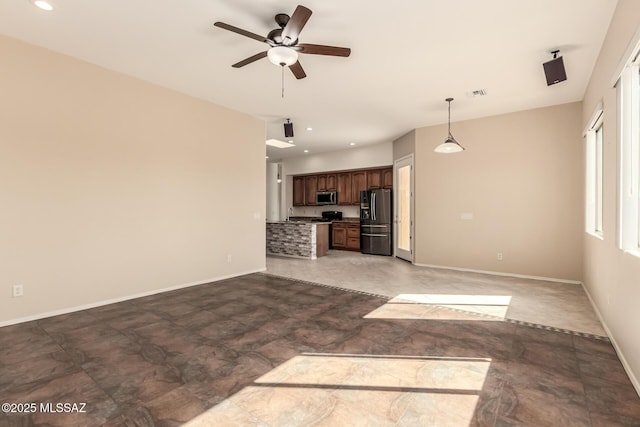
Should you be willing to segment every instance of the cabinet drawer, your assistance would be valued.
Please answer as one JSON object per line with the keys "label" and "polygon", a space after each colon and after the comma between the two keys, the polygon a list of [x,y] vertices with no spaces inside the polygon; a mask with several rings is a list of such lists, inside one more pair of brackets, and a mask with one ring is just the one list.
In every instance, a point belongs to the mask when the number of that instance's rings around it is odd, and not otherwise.
{"label": "cabinet drawer", "polygon": [[359,240],[360,234],[360,230],[358,226],[358,228],[354,228],[350,227],[348,228],[347,229],[347,236],[350,238],[358,238]]}
{"label": "cabinet drawer", "polygon": [[356,250],[360,250],[360,240],[359,236],[358,238],[349,237],[347,240],[347,248],[349,249]]}

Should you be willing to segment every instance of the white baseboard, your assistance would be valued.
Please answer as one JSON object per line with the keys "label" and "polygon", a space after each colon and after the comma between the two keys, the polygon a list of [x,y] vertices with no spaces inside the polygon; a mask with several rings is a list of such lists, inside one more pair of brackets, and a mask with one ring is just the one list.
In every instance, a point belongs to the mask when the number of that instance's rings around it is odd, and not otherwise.
{"label": "white baseboard", "polygon": [[171,291],[223,280],[246,275],[266,271],[266,267],[259,269],[227,275],[195,282],[177,285],[169,287],[125,296],[96,302],[78,306],[70,307],[20,318],[0,322],[0,327],[12,325],[70,313],[89,309],[134,299]]}
{"label": "white baseboard", "polygon": [[603,317],[594,300],[586,287],[582,284],[583,289],[589,300],[593,308],[613,346],[628,376],[638,395],[640,396],[640,383],[632,370],[620,348],[617,343],[614,336],[607,325]]}
{"label": "white baseboard", "polygon": [[521,278],[544,281],[548,281],[569,284],[575,284],[582,285],[581,281],[570,280],[539,276],[525,275],[518,274],[493,271],[482,270],[463,268],[444,266],[426,264],[422,264],[414,263],[415,266],[459,271],[486,274],[498,276],[511,277]]}

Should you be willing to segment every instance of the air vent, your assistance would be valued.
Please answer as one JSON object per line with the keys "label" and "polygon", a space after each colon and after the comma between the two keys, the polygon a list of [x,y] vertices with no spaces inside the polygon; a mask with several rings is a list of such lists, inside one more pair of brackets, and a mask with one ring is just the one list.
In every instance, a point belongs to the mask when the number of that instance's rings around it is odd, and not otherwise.
{"label": "air vent", "polygon": [[478,97],[485,96],[487,95],[487,91],[484,89],[478,89],[480,90],[475,90],[469,93],[469,96],[472,97]]}

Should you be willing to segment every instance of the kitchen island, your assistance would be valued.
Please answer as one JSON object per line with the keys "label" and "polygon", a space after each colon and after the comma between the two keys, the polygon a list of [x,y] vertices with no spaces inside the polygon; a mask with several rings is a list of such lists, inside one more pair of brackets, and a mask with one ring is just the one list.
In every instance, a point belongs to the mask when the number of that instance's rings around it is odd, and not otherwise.
{"label": "kitchen island", "polygon": [[276,255],[312,259],[326,255],[329,247],[329,224],[325,222],[297,221],[270,221],[266,223],[266,251],[268,255]]}

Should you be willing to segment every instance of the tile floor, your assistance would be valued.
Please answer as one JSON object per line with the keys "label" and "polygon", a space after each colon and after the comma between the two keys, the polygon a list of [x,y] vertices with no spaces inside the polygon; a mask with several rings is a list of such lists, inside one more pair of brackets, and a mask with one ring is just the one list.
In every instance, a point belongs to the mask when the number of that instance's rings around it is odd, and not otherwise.
{"label": "tile floor", "polygon": [[[640,401],[609,342],[590,330],[586,336],[537,328],[500,318],[500,312],[478,313],[473,306],[467,319],[444,318],[443,312],[463,314],[468,306],[505,305],[504,292],[510,282],[497,281],[498,292],[488,292],[489,276],[449,274],[467,292],[469,283],[485,283],[481,295],[489,296],[471,302],[453,298],[437,300],[447,271],[432,272],[440,285],[430,288],[425,280],[420,289],[402,288],[403,298],[395,299],[284,278],[268,274],[255,274],[36,321],[0,328],[0,400],[4,403],[37,403],[34,413],[0,414],[0,426],[284,426],[312,425],[413,426],[640,426]],[[86,403],[83,413],[46,412],[46,403]],[[397,315],[402,307],[415,308],[423,306],[438,316],[419,314]],[[507,316],[524,292],[512,292]],[[392,304],[394,316],[380,310]],[[544,293],[550,302],[558,298],[553,292]],[[449,288],[446,295],[458,295]]]}
{"label": "tile floor", "polygon": [[[581,285],[433,268],[418,267],[396,258],[368,255],[346,251],[329,251],[329,255],[315,261],[293,258],[267,257],[267,272],[276,275],[371,293],[392,298],[407,294],[412,295],[448,294],[477,296],[509,297],[505,313],[498,313],[502,318],[602,336],[606,335]],[[493,303],[485,306],[466,301],[468,305],[461,307],[466,313],[493,314],[498,307]],[[442,301],[438,301],[437,307],[455,307]]]}

